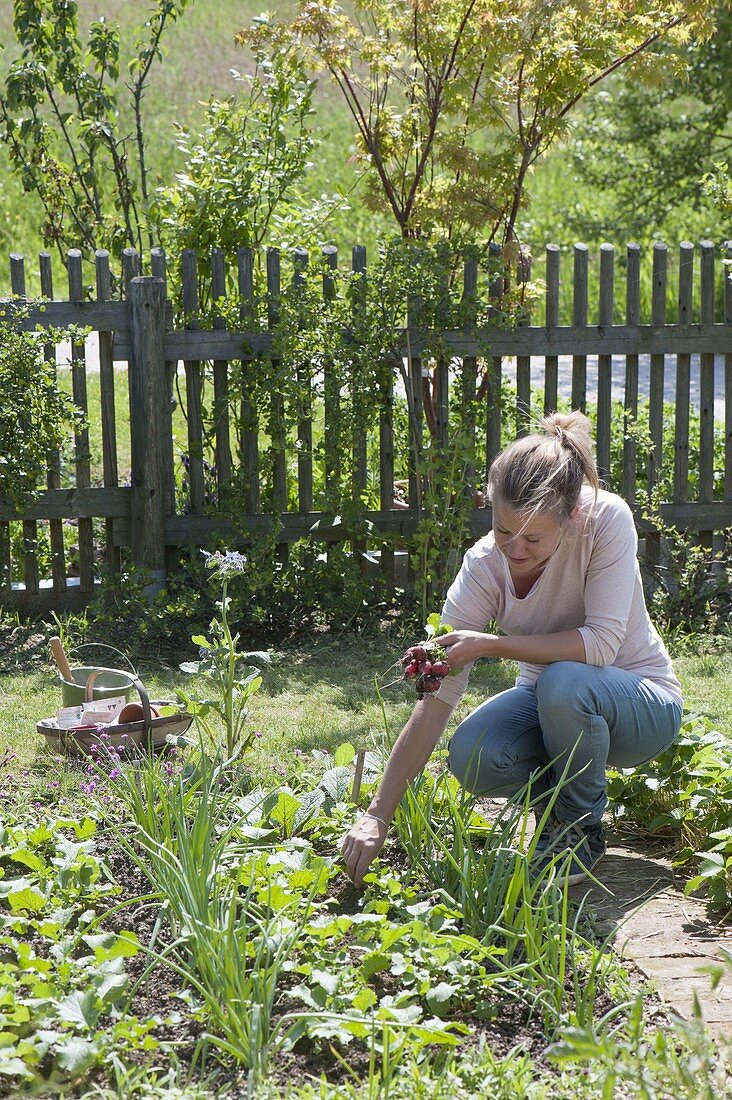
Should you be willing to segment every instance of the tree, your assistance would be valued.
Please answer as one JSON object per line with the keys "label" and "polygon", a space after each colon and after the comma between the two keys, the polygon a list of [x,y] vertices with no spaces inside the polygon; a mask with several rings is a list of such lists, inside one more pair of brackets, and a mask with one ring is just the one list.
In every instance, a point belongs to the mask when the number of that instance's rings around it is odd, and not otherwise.
{"label": "tree", "polygon": [[[707,37],[713,29],[713,0],[501,0],[356,0],[352,17],[331,0],[303,0],[298,15],[288,28],[295,41],[308,51],[312,62],[330,72],[354,120],[360,156],[369,180],[368,200],[374,208],[388,207],[405,239],[438,233],[460,240],[480,237],[506,244],[515,240],[517,220],[533,165],[566,130],[569,116],[590,90],[631,62],[639,70],[651,70],[664,43]],[[237,39],[246,44],[250,33],[243,29]]]}
{"label": "tree", "polygon": [[0,93],[0,135],[8,147],[12,165],[26,191],[38,194],[47,218],[42,232],[46,243],[57,245],[62,253],[70,246],[107,247],[117,256],[125,246],[143,249],[149,191],[142,102],[153,63],[162,58],[162,39],[167,28],[182,16],[190,0],[152,0],[150,18],[138,31],[134,52],[127,64],[129,93],[134,123],[134,136],[124,131],[117,88],[120,71],[120,39],[118,27],[101,18],[91,23],[86,43],[79,37],[77,0],[14,0],[14,30],[23,52],[11,64]]}
{"label": "tree", "polygon": [[570,147],[571,165],[578,184],[577,200],[562,211],[568,229],[582,237],[596,238],[607,234],[628,239],[644,239],[682,232],[688,236],[690,215],[709,216],[709,201],[700,179],[715,164],[730,164],[732,145],[732,87],[729,76],[732,66],[732,11],[728,4],[718,7],[716,33],[706,42],[667,46],[660,54],[655,79],[643,83],[618,73],[599,95],[591,97],[573,129]]}

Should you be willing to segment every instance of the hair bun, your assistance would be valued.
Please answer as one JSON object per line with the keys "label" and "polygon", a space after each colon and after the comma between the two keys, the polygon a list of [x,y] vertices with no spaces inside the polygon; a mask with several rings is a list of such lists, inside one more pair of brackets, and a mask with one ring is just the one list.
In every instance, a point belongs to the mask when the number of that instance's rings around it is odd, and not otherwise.
{"label": "hair bun", "polygon": [[568,413],[553,413],[545,417],[539,422],[539,426],[547,437],[556,438],[560,445],[574,451],[586,448],[589,443],[591,447],[592,431],[591,423],[587,416],[578,410]]}
{"label": "hair bun", "polygon": [[496,456],[489,471],[488,488],[490,499],[500,498],[517,511],[523,513],[553,511],[563,522],[578,503],[583,483],[588,483],[597,492],[600,483],[594,457],[590,420],[580,411],[567,413],[553,413],[536,422],[535,431],[516,440]]}

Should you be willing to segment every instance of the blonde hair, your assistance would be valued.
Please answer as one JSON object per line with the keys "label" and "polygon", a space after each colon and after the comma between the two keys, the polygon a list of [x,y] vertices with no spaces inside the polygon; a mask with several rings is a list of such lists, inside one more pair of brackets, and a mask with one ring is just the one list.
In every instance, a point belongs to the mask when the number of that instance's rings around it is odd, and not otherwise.
{"label": "blonde hair", "polygon": [[536,431],[515,441],[502,451],[492,463],[488,477],[488,493],[491,503],[496,497],[519,513],[553,512],[560,522],[566,520],[577,505],[583,484],[587,483],[598,493],[599,477],[593,451],[590,420],[578,410],[568,414],[553,413],[538,422]]}

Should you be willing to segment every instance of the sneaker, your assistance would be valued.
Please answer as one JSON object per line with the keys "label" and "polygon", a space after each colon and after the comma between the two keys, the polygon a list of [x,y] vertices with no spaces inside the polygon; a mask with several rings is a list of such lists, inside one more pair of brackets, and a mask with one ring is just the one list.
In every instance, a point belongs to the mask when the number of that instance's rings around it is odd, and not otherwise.
{"label": "sneaker", "polygon": [[[550,818],[544,830],[547,840],[543,845],[544,835],[539,838],[535,851],[535,861],[538,873],[544,871],[552,861],[556,861],[557,874],[564,882],[565,874],[568,885],[574,885],[583,881],[605,855],[606,845],[604,830],[601,823],[594,823],[585,825],[564,823],[555,817],[550,834],[548,827]],[[570,861],[567,874],[566,860]]]}
{"label": "sneaker", "polygon": [[562,823],[551,809],[542,827],[541,822],[546,810],[536,807],[534,811],[536,841],[534,849],[534,858],[537,859],[544,856],[548,850],[553,849],[564,827]]}

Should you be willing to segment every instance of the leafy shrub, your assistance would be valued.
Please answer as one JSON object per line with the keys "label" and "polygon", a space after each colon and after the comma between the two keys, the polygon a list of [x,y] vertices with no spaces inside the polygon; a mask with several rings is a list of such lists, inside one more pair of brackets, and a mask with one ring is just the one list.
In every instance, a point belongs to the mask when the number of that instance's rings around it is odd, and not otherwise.
{"label": "leafy shrub", "polygon": [[[378,623],[398,606],[405,611],[402,590],[390,588],[374,563],[352,555],[345,544],[326,545],[306,538],[291,545],[286,558],[278,552],[274,536],[264,536],[246,543],[246,564],[242,574],[231,579],[229,590],[231,627],[245,638],[261,639],[264,632],[268,641],[290,637],[309,627],[360,628]],[[150,601],[145,593],[151,578],[142,570],[127,568],[104,576],[102,589],[83,615],[66,617],[64,627],[70,643],[98,640],[113,644],[130,654],[164,656],[173,659],[191,650],[191,636],[203,634],[214,616],[220,593],[205,567],[204,555],[193,546],[181,553],[177,570],[169,572],[165,588]]]}
{"label": "leafy shrub", "polygon": [[389,588],[375,566],[367,572],[368,561],[351,554],[345,543],[325,544],[308,539],[302,539],[290,545],[285,559],[277,553],[273,536],[268,536],[247,547],[248,562],[246,572],[231,584],[232,613],[240,629],[247,630],[266,628],[268,635],[288,636],[308,626],[359,627],[372,623],[387,614],[398,602],[399,592]]}
{"label": "leafy shrub", "polygon": [[718,909],[732,908],[732,831],[729,824],[732,819],[732,746],[727,738],[713,728],[707,719],[688,719],[682,726],[681,734],[675,743],[657,758],[638,768],[619,771],[611,770],[608,775],[608,793],[616,817],[651,833],[668,837],[678,845],[674,863],[690,872],[698,865],[698,872],[687,884],[687,891],[706,886],[711,906]]}
{"label": "leafy shrub", "polygon": [[[16,311],[14,320],[0,312],[0,391],[2,398],[0,405],[0,498],[15,508],[20,508],[45,482],[47,468],[54,455],[63,445],[71,428],[81,429],[81,418],[70,399],[60,392],[56,384],[55,366],[45,361],[43,345],[34,333],[17,331],[16,324],[22,316]],[[53,332],[48,339],[61,340],[65,334]]]}
{"label": "leafy shrub", "polygon": [[714,549],[699,544],[695,535],[670,526],[663,526],[662,530],[660,563],[652,568],[646,568],[651,580],[649,607],[654,622],[666,634],[711,634],[725,632],[728,628],[732,603],[732,591],[730,583],[730,531],[723,532],[724,545],[723,549]]}
{"label": "leafy shrub", "polygon": [[194,549],[178,571],[170,574],[165,587],[149,604],[146,591],[151,579],[145,571],[126,567],[119,573],[104,573],[101,592],[90,604],[82,616],[70,617],[66,620],[66,631],[72,642],[101,641],[115,645],[130,655],[154,654],[160,656],[174,657],[189,647],[191,634],[203,630],[214,611],[214,592],[207,588],[203,568],[203,560]]}
{"label": "leafy shrub", "polygon": [[266,13],[256,17],[252,30],[253,73],[234,73],[237,95],[224,100],[210,99],[202,128],[194,132],[179,127],[178,145],[184,157],[186,171],[178,173],[174,184],[159,188],[151,205],[151,219],[160,240],[165,242],[170,270],[176,272],[183,249],[195,248],[200,258],[199,281],[199,306],[205,311],[211,303],[211,273],[208,261],[212,248],[222,249],[228,257],[235,258],[239,247],[253,247],[258,261],[262,258],[262,242],[287,244],[293,236],[300,247],[312,234],[309,221],[332,210],[333,201],[326,199],[309,210],[300,190],[315,148],[313,96],[316,84],[308,75],[300,51],[275,35],[270,43],[265,40],[269,18]]}

